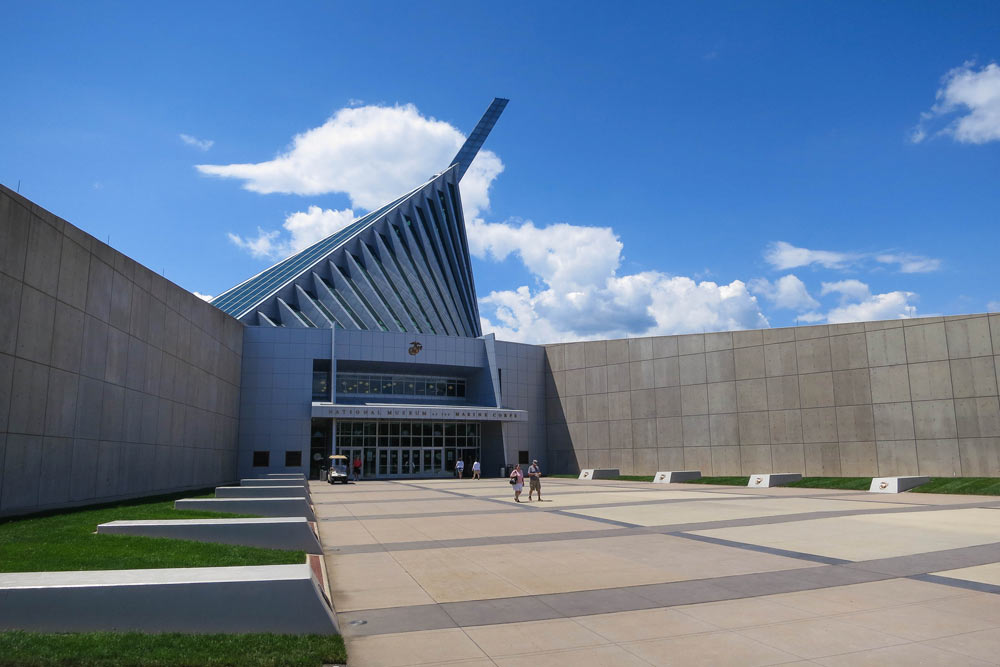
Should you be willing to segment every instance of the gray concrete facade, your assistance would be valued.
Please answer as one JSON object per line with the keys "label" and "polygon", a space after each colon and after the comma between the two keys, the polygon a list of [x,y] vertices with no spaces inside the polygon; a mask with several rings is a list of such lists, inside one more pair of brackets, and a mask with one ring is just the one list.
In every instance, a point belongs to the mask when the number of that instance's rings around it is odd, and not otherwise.
{"label": "gray concrete facade", "polygon": [[1000,476],[1000,403],[998,399],[998,369],[1000,365],[1000,315],[964,315],[958,316],[559,344],[545,346],[547,445],[554,470],[573,473],[583,468],[619,467],[623,474],[654,474],[657,470],[696,469],[709,476],[795,471],[810,476]]}
{"label": "gray concrete facade", "polygon": [[234,479],[243,327],[239,322],[77,228],[0,185],[0,487],[0,516],[221,484]]}

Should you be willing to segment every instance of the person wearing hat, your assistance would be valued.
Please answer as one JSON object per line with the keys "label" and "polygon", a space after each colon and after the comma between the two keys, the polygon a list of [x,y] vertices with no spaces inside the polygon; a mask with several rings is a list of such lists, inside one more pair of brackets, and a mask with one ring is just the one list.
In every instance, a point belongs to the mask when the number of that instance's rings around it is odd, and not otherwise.
{"label": "person wearing hat", "polygon": [[537,492],[538,497],[538,501],[542,501],[541,495],[540,478],[540,468],[537,460],[533,460],[532,465],[528,468],[529,478],[529,493],[528,500],[532,501],[532,493]]}

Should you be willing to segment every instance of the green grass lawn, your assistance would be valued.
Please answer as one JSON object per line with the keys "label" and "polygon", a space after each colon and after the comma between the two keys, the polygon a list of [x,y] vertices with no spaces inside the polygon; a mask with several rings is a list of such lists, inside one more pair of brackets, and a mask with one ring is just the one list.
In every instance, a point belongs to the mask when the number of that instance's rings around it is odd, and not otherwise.
{"label": "green grass lawn", "polygon": [[749,482],[749,476],[710,476],[701,478],[694,480],[690,480],[682,483],[699,484],[724,485],[743,486],[747,486]]}
{"label": "green grass lawn", "polygon": [[933,478],[926,484],[914,488],[910,492],[925,493],[964,494],[985,495],[1000,495],[1000,478],[967,477],[969,478]]}
{"label": "green grass lawn", "polygon": [[0,666],[37,667],[49,666],[112,667],[224,666],[273,667],[284,666],[319,667],[324,664],[346,664],[346,652],[341,636],[259,634],[213,635],[118,633],[81,633],[57,634],[9,631],[0,633]]}
{"label": "green grass lawn", "polygon": [[[1000,495],[1000,478],[933,478],[928,483],[912,489],[910,492],[927,493],[983,495]],[[790,487],[868,491],[872,477],[805,477],[800,481],[784,485]],[[748,486],[749,476],[710,476],[682,483],[742,486]],[[613,479],[623,481],[651,482],[654,476],[637,476],[623,475]],[[561,474],[549,476],[556,478],[578,479],[578,475]]]}
{"label": "green grass lawn", "polygon": [[836,489],[849,490],[861,490],[866,491],[870,488],[872,477],[864,477],[860,478],[852,477],[804,477],[801,481],[790,483],[784,486],[806,488]]}
{"label": "green grass lawn", "polygon": [[96,535],[97,524],[118,520],[179,519],[232,517],[236,515],[173,509],[173,500],[196,494],[186,493],[127,501],[115,504],[48,513],[20,518],[0,520],[0,572],[158,568],[288,564],[305,562],[305,552],[277,550],[169,539],[119,535]]}

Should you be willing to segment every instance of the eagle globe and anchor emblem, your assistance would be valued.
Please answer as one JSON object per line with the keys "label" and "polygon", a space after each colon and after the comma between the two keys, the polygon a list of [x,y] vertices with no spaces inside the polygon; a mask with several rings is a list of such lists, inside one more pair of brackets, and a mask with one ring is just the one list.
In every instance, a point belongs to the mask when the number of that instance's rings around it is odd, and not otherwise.
{"label": "eagle globe and anchor emblem", "polygon": [[409,355],[414,356],[418,354],[422,350],[423,346],[419,341],[412,341],[408,350]]}

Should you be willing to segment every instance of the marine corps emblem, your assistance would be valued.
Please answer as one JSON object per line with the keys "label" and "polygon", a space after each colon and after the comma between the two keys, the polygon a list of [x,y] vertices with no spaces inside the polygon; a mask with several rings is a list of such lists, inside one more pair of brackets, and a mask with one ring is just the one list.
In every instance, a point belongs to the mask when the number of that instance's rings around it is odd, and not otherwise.
{"label": "marine corps emblem", "polygon": [[411,356],[415,356],[421,351],[423,346],[420,342],[416,341],[412,341],[410,347],[408,348],[408,352]]}

